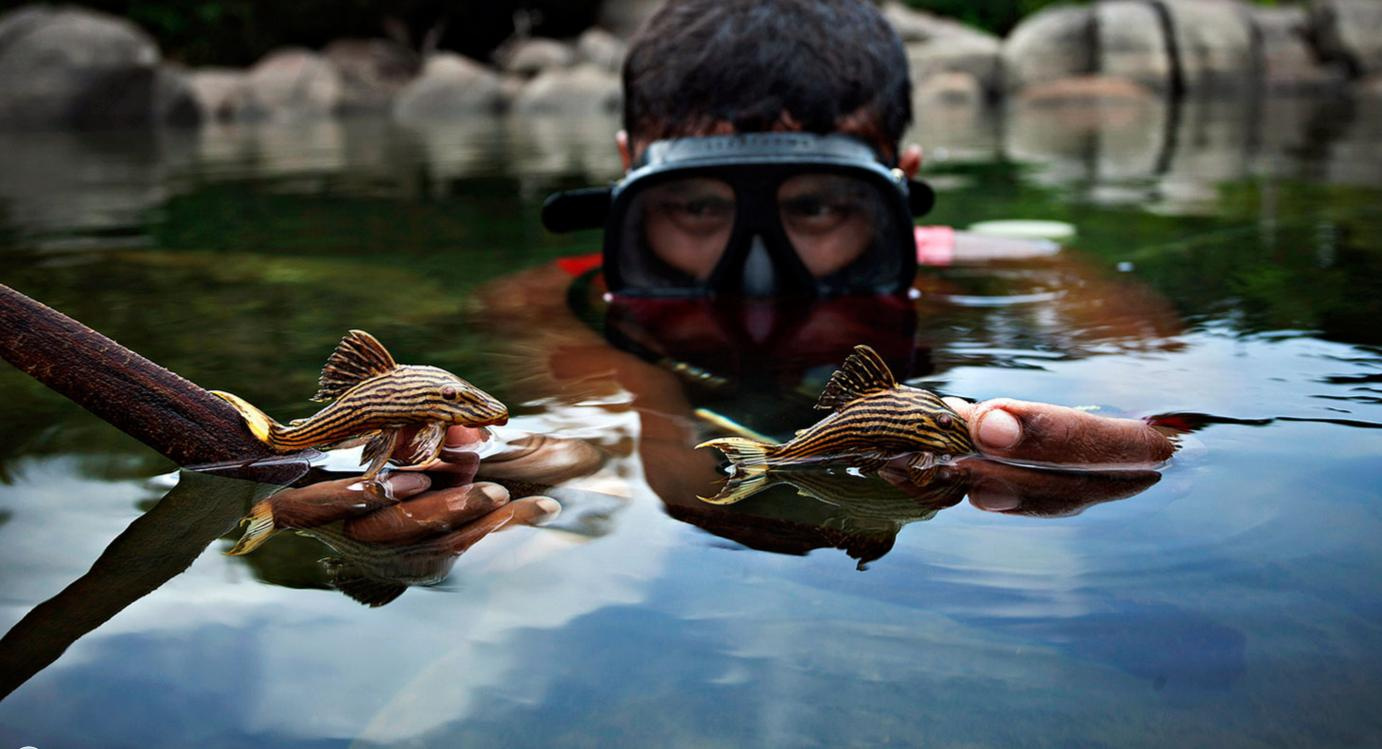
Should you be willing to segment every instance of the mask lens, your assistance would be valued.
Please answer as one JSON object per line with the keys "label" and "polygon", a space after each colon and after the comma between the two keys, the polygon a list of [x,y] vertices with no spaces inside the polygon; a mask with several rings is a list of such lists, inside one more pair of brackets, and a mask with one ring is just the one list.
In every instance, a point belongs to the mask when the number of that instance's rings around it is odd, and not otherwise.
{"label": "mask lens", "polygon": [[822,174],[803,174],[786,178],[777,189],[777,202],[781,224],[787,239],[813,277],[822,278],[838,272],[859,261],[875,243],[875,229],[883,218],[876,189],[862,181],[846,176]]}
{"label": "mask lens", "polygon": [[641,288],[673,288],[704,283],[720,261],[730,240],[736,217],[735,193],[730,184],[722,180],[704,177],[689,177],[662,182],[644,189],[631,203],[625,229],[624,255],[622,269],[626,283]]}

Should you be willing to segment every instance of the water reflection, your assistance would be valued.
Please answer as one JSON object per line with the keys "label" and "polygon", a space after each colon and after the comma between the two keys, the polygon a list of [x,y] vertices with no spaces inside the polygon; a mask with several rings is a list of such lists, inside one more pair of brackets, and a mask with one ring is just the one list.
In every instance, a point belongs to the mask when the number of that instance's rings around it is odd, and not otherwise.
{"label": "water reflection", "polygon": [[111,542],[89,571],[65,587],[60,593],[34,607],[0,639],[0,700],[39,672],[57,660],[72,644],[188,568],[209,545],[232,528],[247,503],[273,490],[275,484],[292,481],[306,472],[306,464],[280,463],[227,475],[184,472],[173,489]]}

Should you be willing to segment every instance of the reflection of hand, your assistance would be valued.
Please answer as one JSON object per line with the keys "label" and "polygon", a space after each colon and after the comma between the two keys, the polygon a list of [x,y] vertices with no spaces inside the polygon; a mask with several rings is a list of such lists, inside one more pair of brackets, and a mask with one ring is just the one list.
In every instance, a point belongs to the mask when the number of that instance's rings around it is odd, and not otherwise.
{"label": "reflection of hand", "polygon": [[1141,493],[1161,480],[1159,472],[1148,470],[1099,471],[1057,471],[1027,468],[976,458],[958,462],[954,467],[967,475],[969,482],[968,500],[977,508],[988,511],[1042,517],[1061,517],[1075,515],[1092,505],[1131,497]]}
{"label": "reflection of hand", "polygon": [[1142,421],[1099,416],[1073,408],[1008,399],[997,399],[974,404],[952,397],[944,400],[968,421],[971,437],[984,455],[1004,460],[1076,467],[1151,467],[1168,460],[1174,451],[1174,444],[1164,435]]}
{"label": "reflection of hand", "polygon": [[[560,504],[548,497],[530,497],[511,503],[508,489],[498,484],[474,481],[481,460],[472,447],[487,437],[486,431],[456,426],[449,431],[439,457],[425,465],[396,470],[369,487],[359,477],[327,481],[281,491],[252,507],[247,532],[228,553],[238,555],[253,551],[278,529],[315,529],[342,520],[342,532],[347,540],[368,544],[406,545],[444,534],[457,535],[458,553],[487,533],[513,523],[540,523],[560,512]],[[456,533],[469,526],[484,530],[472,539],[465,533]]]}

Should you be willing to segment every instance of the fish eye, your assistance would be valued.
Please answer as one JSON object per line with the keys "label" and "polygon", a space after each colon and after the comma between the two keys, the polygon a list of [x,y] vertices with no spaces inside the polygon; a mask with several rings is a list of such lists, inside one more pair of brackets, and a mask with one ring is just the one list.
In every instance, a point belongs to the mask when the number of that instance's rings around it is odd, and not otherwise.
{"label": "fish eye", "polygon": [[444,385],[440,390],[440,394],[443,399],[450,401],[455,401],[459,399],[460,393],[456,387],[452,385]]}

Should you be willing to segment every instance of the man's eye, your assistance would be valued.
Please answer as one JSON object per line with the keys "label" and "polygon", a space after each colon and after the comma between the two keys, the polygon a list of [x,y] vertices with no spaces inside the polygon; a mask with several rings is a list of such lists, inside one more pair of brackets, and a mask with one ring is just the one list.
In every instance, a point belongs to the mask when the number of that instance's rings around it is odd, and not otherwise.
{"label": "man's eye", "polygon": [[821,229],[828,228],[848,220],[858,212],[859,207],[852,202],[810,197],[803,197],[784,202],[780,206],[784,222],[801,226],[807,229]]}
{"label": "man's eye", "polygon": [[672,204],[673,211],[677,212],[689,217],[702,218],[720,217],[731,214],[733,210],[733,202],[713,198],[694,199]]}

